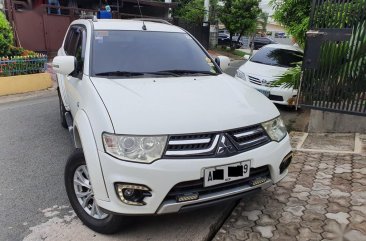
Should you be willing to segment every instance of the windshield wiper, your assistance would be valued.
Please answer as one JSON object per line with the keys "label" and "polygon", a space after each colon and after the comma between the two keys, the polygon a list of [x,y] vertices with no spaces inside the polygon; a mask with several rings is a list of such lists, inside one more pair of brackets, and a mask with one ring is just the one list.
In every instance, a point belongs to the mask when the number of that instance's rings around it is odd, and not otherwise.
{"label": "windshield wiper", "polygon": [[203,75],[217,75],[217,73],[215,73],[208,71],[191,70],[182,70],[176,69],[178,70],[168,70],[153,72],[154,73],[169,73],[181,75],[193,74],[196,75],[196,74],[198,75],[202,74]]}
{"label": "windshield wiper", "polygon": [[97,73],[94,75],[99,76],[122,76],[127,77],[143,75],[145,74],[141,72],[137,72],[121,71],[109,71],[107,72],[103,72]]}
{"label": "windshield wiper", "polygon": [[119,76],[128,77],[145,75],[153,75],[170,76],[180,76],[179,74],[172,72],[167,71],[149,72],[138,72],[120,71],[110,71],[108,72],[103,72],[97,73],[94,75],[99,76]]}
{"label": "windshield wiper", "polygon": [[251,60],[251,62],[262,64],[268,65],[272,65],[271,64],[260,61],[255,61]]}
{"label": "windshield wiper", "polygon": [[156,75],[171,76],[175,76],[175,77],[189,74],[198,75],[196,74],[209,75],[217,75],[217,73],[215,73],[208,71],[185,70],[184,70],[162,70],[164,71],[148,72],[139,72],[119,71],[112,71],[96,73],[95,75],[98,76],[119,76],[128,77],[145,75]]}

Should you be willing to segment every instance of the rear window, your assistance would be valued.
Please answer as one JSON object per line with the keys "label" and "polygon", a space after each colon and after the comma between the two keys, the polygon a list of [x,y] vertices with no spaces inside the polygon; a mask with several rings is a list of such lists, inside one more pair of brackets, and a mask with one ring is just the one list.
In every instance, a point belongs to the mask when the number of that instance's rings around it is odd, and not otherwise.
{"label": "rear window", "polygon": [[263,64],[288,68],[289,67],[293,67],[297,64],[295,63],[302,61],[303,57],[303,53],[299,52],[301,51],[296,51],[284,49],[272,48],[266,47],[268,48],[263,48],[258,51],[250,60],[252,62]]}

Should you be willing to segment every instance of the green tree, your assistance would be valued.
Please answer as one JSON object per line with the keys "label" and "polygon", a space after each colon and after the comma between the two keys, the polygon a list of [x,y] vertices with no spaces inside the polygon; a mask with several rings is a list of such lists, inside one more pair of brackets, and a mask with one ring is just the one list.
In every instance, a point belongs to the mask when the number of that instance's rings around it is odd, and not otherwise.
{"label": "green tree", "polygon": [[259,0],[221,0],[223,5],[219,13],[219,20],[223,23],[230,34],[230,47],[232,47],[232,36],[236,33],[240,34],[238,40],[242,35],[251,31],[256,28],[257,23],[257,19],[261,11],[259,7]]}
{"label": "green tree", "polygon": [[0,11],[0,56],[4,56],[11,55],[11,47],[13,43],[13,35],[11,27],[4,14]]}
{"label": "green tree", "polygon": [[271,4],[274,8],[275,11],[273,15],[274,20],[283,25],[290,34],[294,37],[296,42],[302,47],[304,48],[306,31],[307,31],[309,23],[309,18],[311,9],[311,5],[312,1],[306,0],[271,0]]}
{"label": "green tree", "polygon": [[[204,19],[205,12],[204,5],[204,0],[192,0],[188,1],[182,1],[179,7],[175,10],[175,14],[174,15],[188,22],[202,23]],[[210,0],[209,19],[210,23],[215,23],[216,21],[217,12],[218,8],[218,0]]]}
{"label": "green tree", "polygon": [[265,12],[261,12],[258,17],[258,21],[261,27],[261,32],[264,34],[266,34],[266,29],[268,22],[269,14]]}

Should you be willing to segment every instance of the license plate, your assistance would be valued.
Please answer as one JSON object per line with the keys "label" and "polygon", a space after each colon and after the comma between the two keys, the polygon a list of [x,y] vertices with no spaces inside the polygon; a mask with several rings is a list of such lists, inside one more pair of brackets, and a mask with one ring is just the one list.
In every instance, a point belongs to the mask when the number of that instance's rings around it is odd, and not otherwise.
{"label": "license plate", "polygon": [[267,97],[269,97],[270,93],[270,91],[259,89],[255,89]]}
{"label": "license plate", "polygon": [[250,160],[227,165],[219,166],[208,168],[204,170],[204,187],[206,187],[220,184],[237,180],[242,179],[249,177],[250,171]]}

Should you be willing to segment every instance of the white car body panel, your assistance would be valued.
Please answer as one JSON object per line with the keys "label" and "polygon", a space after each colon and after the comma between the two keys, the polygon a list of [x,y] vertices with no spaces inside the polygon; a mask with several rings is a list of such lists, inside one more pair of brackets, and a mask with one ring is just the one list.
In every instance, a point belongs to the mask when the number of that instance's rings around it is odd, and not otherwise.
{"label": "white car body panel", "polygon": [[238,69],[249,75],[253,75],[260,78],[261,79],[265,79],[269,81],[273,81],[280,76],[285,73],[288,69],[289,68],[286,68],[256,63],[249,61],[242,66]]}
{"label": "white car body panel", "polygon": [[147,135],[198,133],[227,130],[251,125],[272,119],[280,114],[272,103],[261,94],[242,83],[225,74],[218,76],[176,77],[172,78],[114,79],[91,78],[96,88],[108,109],[116,134]]}

